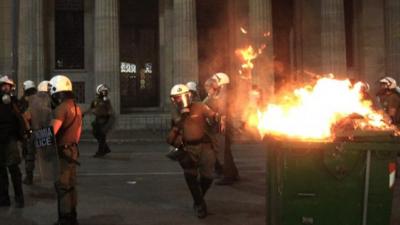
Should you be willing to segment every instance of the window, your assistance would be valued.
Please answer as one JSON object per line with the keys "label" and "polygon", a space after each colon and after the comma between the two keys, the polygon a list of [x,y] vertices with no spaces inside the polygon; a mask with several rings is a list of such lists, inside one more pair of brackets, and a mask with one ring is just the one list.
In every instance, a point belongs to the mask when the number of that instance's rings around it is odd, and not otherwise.
{"label": "window", "polygon": [[83,0],[56,0],[55,3],[55,69],[84,69],[84,21]]}
{"label": "window", "polygon": [[74,96],[75,96],[77,103],[85,103],[85,82],[81,81],[75,81],[77,82],[72,82]]}
{"label": "window", "polygon": [[121,105],[121,113],[130,113],[141,108],[150,108],[159,106],[159,42],[159,23],[158,0],[135,1],[129,0],[120,0],[120,37],[120,58],[121,62],[120,67],[120,83]]}

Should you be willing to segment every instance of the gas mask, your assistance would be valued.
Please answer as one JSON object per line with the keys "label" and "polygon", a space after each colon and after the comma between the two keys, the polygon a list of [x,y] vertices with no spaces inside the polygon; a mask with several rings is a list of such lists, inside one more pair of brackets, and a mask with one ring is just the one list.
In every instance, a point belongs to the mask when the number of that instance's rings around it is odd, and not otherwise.
{"label": "gas mask", "polygon": [[108,99],[108,91],[104,90],[105,91],[101,91],[99,97],[100,98],[104,101],[107,101]]}
{"label": "gas mask", "polygon": [[171,98],[172,103],[173,103],[181,114],[187,113],[190,112],[191,99],[191,95],[190,92],[186,92],[188,93],[185,93],[177,95],[172,95]]}
{"label": "gas mask", "polygon": [[2,96],[2,100],[3,104],[10,104],[11,102],[11,96],[8,94],[3,94]]}
{"label": "gas mask", "polygon": [[[15,90],[15,88],[10,85],[7,89],[7,86],[2,86],[1,91],[1,100],[3,104],[10,104],[12,100],[13,93]],[[9,85],[7,84],[2,84],[5,85]]]}
{"label": "gas mask", "polygon": [[388,85],[386,83],[382,83],[382,81],[379,86],[379,88],[376,94],[376,96],[382,96],[387,95],[391,93],[391,90],[390,90]]}
{"label": "gas mask", "polygon": [[51,108],[54,109],[61,103],[61,101],[58,94],[56,93],[52,95],[51,96]]}

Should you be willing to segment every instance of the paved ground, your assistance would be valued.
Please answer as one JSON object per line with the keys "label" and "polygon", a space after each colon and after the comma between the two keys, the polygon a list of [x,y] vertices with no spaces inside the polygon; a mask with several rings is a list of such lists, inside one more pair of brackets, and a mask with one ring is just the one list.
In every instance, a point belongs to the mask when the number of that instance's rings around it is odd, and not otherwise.
{"label": "paved ground", "polygon": [[[95,145],[91,143],[83,143],[81,147],[81,160],[82,165],[79,169],[79,197],[80,201],[78,209],[80,225],[87,225],[178,225],[205,224],[260,225],[264,224],[265,198],[265,168],[264,151],[255,145],[235,145],[235,152],[243,180],[231,187],[214,186],[207,195],[207,199],[211,216],[203,220],[199,220],[193,215],[191,197],[185,185],[181,171],[177,164],[167,159],[164,155],[167,149],[166,145],[157,143],[135,144],[112,144],[113,153],[103,159],[95,159],[91,157],[95,150]],[[41,225],[52,224],[56,218],[56,201],[50,185],[39,184],[24,189],[27,199],[25,209],[5,208],[0,208],[0,225]]]}
{"label": "paved ground", "polygon": [[[87,142],[81,144],[81,160],[82,165],[79,169],[79,220],[81,225],[195,225],[199,224],[216,225],[265,225],[265,150],[262,146],[253,144],[236,144],[233,149],[242,178],[240,182],[231,187],[213,186],[206,197],[211,215],[203,220],[198,220],[193,214],[191,197],[185,185],[181,171],[177,164],[165,158],[164,154],[167,150],[167,146],[155,141],[151,143],[127,142],[118,144],[118,140],[112,146],[113,150],[112,154],[103,159],[97,159],[90,157],[95,151],[95,143]],[[40,184],[36,176],[37,185],[28,188],[24,186],[27,200],[25,209],[5,208],[0,208],[0,225],[48,225],[56,220],[56,201],[51,184]],[[400,185],[396,186],[392,225],[400,225]]]}

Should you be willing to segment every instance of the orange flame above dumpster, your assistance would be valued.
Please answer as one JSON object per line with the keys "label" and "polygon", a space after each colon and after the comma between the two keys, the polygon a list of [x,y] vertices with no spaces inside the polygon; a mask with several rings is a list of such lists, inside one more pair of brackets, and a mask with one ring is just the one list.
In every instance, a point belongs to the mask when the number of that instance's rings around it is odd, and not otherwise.
{"label": "orange flame above dumpster", "polygon": [[241,49],[237,49],[235,52],[241,61],[242,62],[240,70],[238,71],[242,78],[249,79],[251,78],[251,71],[254,67],[254,63],[253,62],[263,51],[266,47],[265,43],[257,49],[253,48],[251,45],[247,47]]}
{"label": "orange flame above dumpster", "polygon": [[334,138],[333,129],[347,119],[356,116],[358,122],[352,123],[353,129],[386,130],[394,129],[382,113],[375,111],[372,107],[372,102],[362,98],[362,83],[351,84],[349,80],[338,80],[331,77],[329,78],[324,77],[317,80],[315,84],[296,89],[293,92],[281,97],[277,103],[267,105],[265,109],[258,110],[257,115],[252,115],[248,117],[248,125],[255,125],[262,136],[267,134],[271,135],[302,139],[303,140],[328,140]]}

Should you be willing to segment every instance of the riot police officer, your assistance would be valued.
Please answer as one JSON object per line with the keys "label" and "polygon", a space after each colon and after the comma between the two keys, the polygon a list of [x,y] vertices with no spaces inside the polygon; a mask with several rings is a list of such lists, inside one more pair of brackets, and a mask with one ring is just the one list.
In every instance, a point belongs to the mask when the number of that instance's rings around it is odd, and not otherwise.
{"label": "riot police officer", "polygon": [[218,114],[214,112],[206,105],[200,102],[193,102],[191,98],[191,94],[187,86],[182,84],[177,84],[171,90],[171,100],[179,113],[179,117],[173,120],[172,128],[167,138],[167,142],[177,148],[183,148],[186,154],[178,160],[184,171],[185,180],[193,198],[194,202],[194,209],[198,218],[203,218],[207,216],[207,208],[204,197],[211,185],[213,180],[212,176],[215,159],[215,153],[212,148],[210,139],[205,132],[207,124],[206,119],[217,122],[219,118]]}
{"label": "riot police officer", "polygon": [[380,104],[383,109],[390,117],[393,124],[399,125],[400,123],[400,96],[397,92],[396,87],[397,89],[397,84],[396,80],[390,77],[385,77],[379,80],[380,87],[377,94],[378,99]]}
{"label": "riot police officer", "polygon": [[[223,178],[223,168],[220,159],[224,158],[218,155],[223,154],[224,150],[224,140],[225,142],[224,136],[221,132],[219,128],[216,124],[209,123],[207,127],[207,132],[212,140],[213,147],[217,154],[215,166],[215,173],[217,178]],[[209,77],[204,84],[204,88],[207,94],[206,98],[202,101],[207,105],[214,111],[219,113],[223,110],[219,108],[222,106],[219,98],[218,97],[218,92],[219,88],[216,80]]]}
{"label": "riot police officer", "polygon": [[223,172],[223,177],[215,182],[218,185],[230,185],[239,179],[238,169],[237,168],[234,161],[231,149],[231,145],[233,132],[231,117],[229,109],[230,96],[229,89],[230,79],[228,75],[220,72],[213,75],[212,77],[217,83],[218,87],[217,98],[218,96],[220,106],[219,107],[220,111],[219,112],[224,120],[226,121],[226,130],[222,131],[225,137],[224,143],[223,150],[218,156],[218,161],[222,164]]}
{"label": "riot police officer", "polygon": [[201,101],[200,95],[197,86],[198,88],[197,82],[193,81],[190,81],[186,83],[186,85],[191,93],[193,101]]}
{"label": "riot police officer", "polygon": [[[35,154],[36,152],[31,139],[25,139],[22,143],[23,151],[23,155],[25,162],[25,170],[26,174],[23,183],[27,185],[32,185],[33,183],[33,174],[35,166]],[[27,112],[29,107],[30,101],[30,100],[37,92],[37,90],[34,82],[30,80],[27,80],[23,82],[23,88],[24,92],[23,96],[19,99],[19,106],[20,110],[24,115],[25,119],[30,122],[30,116],[28,112]]]}
{"label": "riot police officer", "polygon": [[[49,127],[52,118],[51,99],[48,88],[49,83],[50,82],[46,80],[39,83],[37,87],[37,93],[29,98],[29,106],[26,114],[29,119],[32,130],[35,131],[45,128]],[[58,172],[58,158],[54,150],[54,146],[49,147],[47,146],[40,146],[37,142],[34,146],[40,171],[41,180],[43,185],[45,181],[50,181],[54,182]]]}
{"label": "riot police officer", "polygon": [[77,203],[76,176],[76,166],[80,164],[77,160],[79,155],[78,148],[78,143],[80,139],[82,124],[82,114],[80,108],[76,103],[72,91],[72,84],[68,77],[61,75],[57,75],[50,80],[50,92],[54,108],[54,117],[51,123],[55,134],[60,163],[60,171],[58,179],[55,184],[55,188],[57,193],[58,203],[58,220],[56,224],[61,225],[73,225],[78,224],[77,219],[77,213],[76,209]]}
{"label": "riot police officer", "polygon": [[17,107],[17,99],[13,94],[14,82],[6,76],[0,77],[0,206],[10,206],[10,202],[8,190],[9,183],[7,169],[10,174],[14,191],[16,207],[20,208],[24,207],[24,198],[22,186],[22,175],[19,166],[21,160],[19,151],[17,141],[22,139],[26,130],[23,118]]}
{"label": "riot police officer", "polygon": [[115,121],[114,116],[114,112],[109,98],[108,97],[109,88],[104,84],[99,84],[96,89],[96,99],[92,101],[90,108],[83,115],[90,113],[95,114],[95,119],[92,123],[92,131],[94,136],[98,142],[98,149],[94,156],[95,157],[101,157],[111,152],[111,151],[106,141],[106,138],[108,133],[112,127]]}

